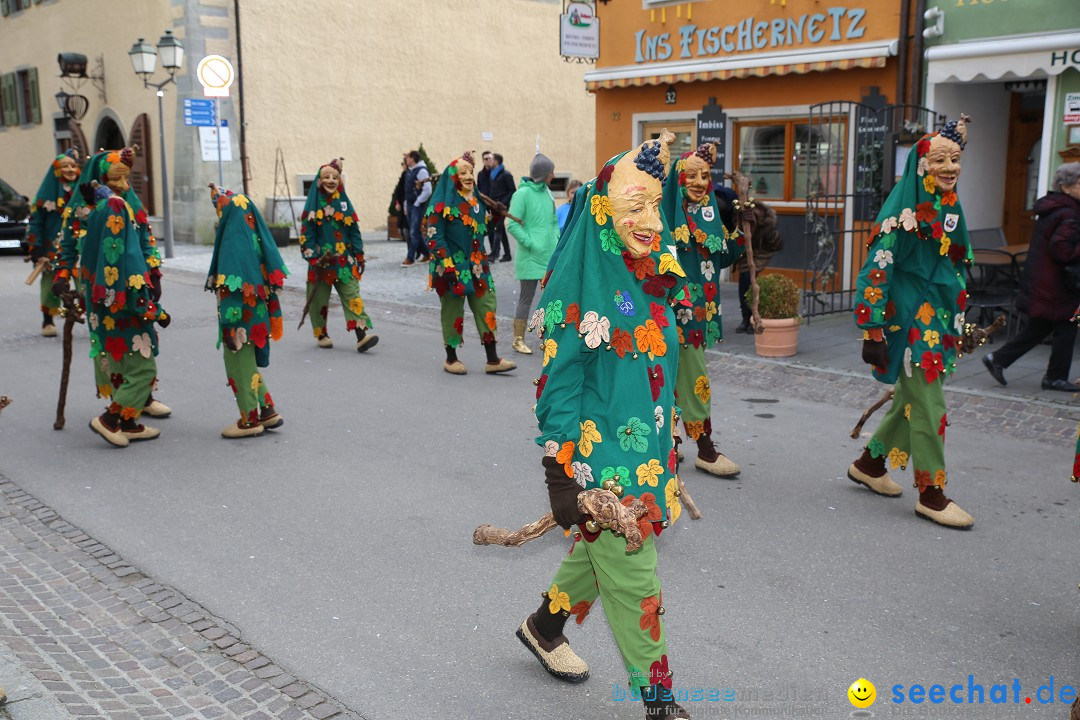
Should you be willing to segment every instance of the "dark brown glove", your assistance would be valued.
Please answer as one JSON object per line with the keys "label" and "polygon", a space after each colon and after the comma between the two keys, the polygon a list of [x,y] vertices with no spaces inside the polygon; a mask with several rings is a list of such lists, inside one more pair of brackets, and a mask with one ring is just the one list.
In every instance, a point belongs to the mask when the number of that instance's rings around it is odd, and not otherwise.
{"label": "dark brown glove", "polygon": [[578,509],[577,498],[582,490],[581,486],[571,478],[567,476],[562,464],[553,457],[545,456],[542,461],[545,471],[545,479],[548,489],[550,505],[554,519],[563,529],[570,529],[573,525],[585,522],[589,518]]}
{"label": "dark brown glove", "polygon": [[862,360],[867,363],[883,370],[887,368],[887,346],[885,341],[870,340],[868,339],[863,341],[862,354]]}
{"label": "dark brown glove", "polygon": [[154,268],[149,271],[150,277],[150,283],[148,288],[148,292],[151,298],[155,302],[160,302],[162,291],[161,283],[162,279],[161,271],[157,268]]}

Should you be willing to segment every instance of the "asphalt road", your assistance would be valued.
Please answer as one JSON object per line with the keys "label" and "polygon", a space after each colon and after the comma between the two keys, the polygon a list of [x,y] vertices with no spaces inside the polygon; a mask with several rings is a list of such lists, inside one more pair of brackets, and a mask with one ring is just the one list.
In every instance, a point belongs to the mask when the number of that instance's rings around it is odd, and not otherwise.
{"label": "asphalt road", "polygon": [[[639,703],[612,700],[627,680],[609,631],[599,613],[567,632],[574,647],[592,666],[591,680],[567,687],[548,677],[512,635],[537,604],[569,542],[552,535],[519,549],[473,547],[470,532],[481,522],[517,527],[547,510],[531,409],[540,358],[515,356],[519,371],[494,378],[482,374],[483,351],[466,319],[465,378],[443,374],[441,340],[430,310],[364,294],[382,342],[366,356],[352,352],[338,308],[331,309],[333,350],[317,349],[308,330],[294,331],[303,296],[287,296],[286,339],[275,345],[266,378],[286,423],[279,432],[232,443],[217,435],[237,415],[215,342],[214,303],[195,274],[167,273],[164,304],[177,320],[161,336],[159,397],[174,409],[158,440],[115,451],[85,427],[103,404],[94,397],[85,333],[80,327],[64,432],[52,431],[61,353],[59,340],[38,337],[36,292],[22,285],[28,267],[14,257],[0,257],[0,391],[15,398],[0,420],[0,472],[161,582],[170,584],[242,630],[246,641],[372,720],[399,718],[642,717]],[[1034,693],[1041,684],[1080,686],[1080,605],[1077,530],[1078,489],[1061,475],[1069,449],[949,427],[949,492],[978,521],[969,533],[945,529],[915,518],[909,468],[902,499],[879,499],[843,476],[860,445],[847,437],[851,408],[804,401],[781,392],[745,391],[713,382],[714,424],[722,428],[723,449],[744,468],[739,481],[714,480],[688,467],[684,476],[706,518],[680,521],[659,540],[671,664],[677,686],[733,689],[736,700],[690,703],[694,717],[738,717],[769,708],[757,717],[848,717],[847,686],[862,676],[878,686],[877,714],[934,717],[1066,717],[1063,705],[1041,705]],[[987,706],[889,703],[893,685],[965,685],[970,675],[987,689]],[[1009,705],[989,705],[993,684],[1009,684]],[[399,269],[388,256],[371,271],[411,273],[419,284],[422,271]],[[1013,678],[1021,682],[1020,704],[1011,704]],[[500,289],[502,315],[512,312]]]}

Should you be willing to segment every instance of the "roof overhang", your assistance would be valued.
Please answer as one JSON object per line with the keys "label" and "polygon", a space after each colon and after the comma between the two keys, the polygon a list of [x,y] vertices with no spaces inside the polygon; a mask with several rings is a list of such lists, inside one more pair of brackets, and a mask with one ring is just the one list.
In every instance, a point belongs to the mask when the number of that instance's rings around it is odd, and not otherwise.
{"label": "roof overhang", "polygon": [[1069,67],[1077,67],[1068,61],[1074,52],[1080,51],[1080,32],[1074,32],[1006,37],[943,45],[930,48],[925,52],[928,83],[1010,80],[1057,75]]}

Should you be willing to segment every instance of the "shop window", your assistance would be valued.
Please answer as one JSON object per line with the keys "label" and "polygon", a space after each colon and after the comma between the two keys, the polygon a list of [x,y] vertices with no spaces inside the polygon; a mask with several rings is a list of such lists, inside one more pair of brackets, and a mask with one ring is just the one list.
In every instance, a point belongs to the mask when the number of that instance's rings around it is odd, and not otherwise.
{"label": "shop window", "polygon": [[654,122],[647,122],[642,124],[642,140],[656,139],[664,128],[675,135],[675,139],[669,148],[671,158],[675,159],[695,148],[696,130],[695,123],[691,121],[679,121],[669,122],[658,121]]}
{"label": "shop window", "polygon": [[810,125],[805,119],[781,120],[736,123],[734,132],[736,144],[737,169],[752,180],[754,193],[761,198],[777,201],[798,201],[806,198],[808,191],[818,194],[844,194],[846,127],[843,122]]}

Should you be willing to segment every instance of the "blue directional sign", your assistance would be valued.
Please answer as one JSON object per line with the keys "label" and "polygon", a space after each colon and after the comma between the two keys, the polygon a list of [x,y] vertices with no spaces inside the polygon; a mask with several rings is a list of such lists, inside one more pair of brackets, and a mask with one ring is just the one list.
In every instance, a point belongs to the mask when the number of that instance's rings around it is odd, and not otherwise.
{"label": "blue directional sign", "polygon": [[183,101],[183,107],[184,125],[191,126],[212,127],[216,125],[216,114],[214,104],[212,100],[201,99],[197,98],[185,98]]}

